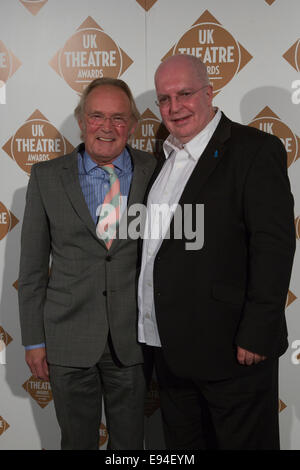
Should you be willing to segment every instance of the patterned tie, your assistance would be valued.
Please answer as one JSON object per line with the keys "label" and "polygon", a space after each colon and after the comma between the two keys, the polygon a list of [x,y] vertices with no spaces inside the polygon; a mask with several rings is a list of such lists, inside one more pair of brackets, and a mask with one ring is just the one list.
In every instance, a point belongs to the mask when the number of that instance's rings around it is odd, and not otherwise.
{"label": "patterned tie", "polygon": [[101,209],[98,222],[96,229],[97,236],[102,239],[105,243],[108,250],[110,248],[114,238],[115,238],[117,226],[119,222],[120,216],[120,182],[114,169],[114,165],[110,164],[100,167],[104,170],[109,174],[110,180],[110,188],[104,199]]}

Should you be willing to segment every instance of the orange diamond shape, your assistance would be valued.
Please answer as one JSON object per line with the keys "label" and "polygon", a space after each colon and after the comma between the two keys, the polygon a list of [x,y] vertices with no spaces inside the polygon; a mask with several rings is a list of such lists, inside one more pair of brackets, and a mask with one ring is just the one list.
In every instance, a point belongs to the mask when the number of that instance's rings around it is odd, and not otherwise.
{"label": "orange diamond shape", "polygon": [[216,18],[207,10],[206,10],[191,27],[178,41],[168,52],[162,59],[162,61],[171,55],[180,54],[192,54],[201,59],[207,68],[209,79],[213,85],[213,89],[215,94],[219,92],[223,87],[231,81],[236,74],[240,72],[245,65],[252,59],[252,55],[236,40],[230,32],[226,30]]}
{"label": "orange diamond shape", "polygon": [[287,406],[280,398],[279,401],[279,413],[284,410]]}
{"label": "orange diamond shape", "polygon": [[34,0],[36,1],[28,0],[20,0],[20,1],[27,9],[32,15],[37,15],[37,14],[40,10],[47,2],[49,0]]}
{"label": "orange diamond shape", "polygon": [[133,61],[119,46],[95,21],[92,17],[88,17],[79,27],[73,35],[67,40],[65,44],[54,56],[49,63],[52,68],[59,74],[72,89],[81,94],[86,86],[94,79],[109,76],[109,77],[118,78],[126,71]]}
{"label": "orange diamond shape", "polygon": [[23,385],[23,387],[30,396],[36,401],[38,405],[42,408],[46,407],[52,399],[52,393],[50,383],[49,381],[44,381],[33,376],[31,376]]}
{"label": "orange diamond shape", "polygon": [[10,427],[8,423],[1,417],[3,416],[0,416],[0,436]]}
{"label": "orange diamond shape", "polygon": [[141,7],[145,9],[145,11],[149,11],[152,7],[157,1],[158,0],[136,0],[137,2]]}

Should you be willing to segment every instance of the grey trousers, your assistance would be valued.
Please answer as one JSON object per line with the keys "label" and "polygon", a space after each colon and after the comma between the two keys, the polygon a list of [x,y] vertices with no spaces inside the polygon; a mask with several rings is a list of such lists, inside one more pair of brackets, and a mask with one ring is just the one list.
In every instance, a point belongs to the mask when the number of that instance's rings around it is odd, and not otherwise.
{"label": "grey trousers", "polygon": [[99,433],[102,415],[102,397],[104,402],[107,429],[109,434],[108,449],[123,450],[143,449],[144,427],[144,403],[146,390],[144,373],[142,364],[127,367],[120,365],[108,343],[98,363],[89,368],[73,368],[54,365],[50,365],[50,379],[57,419],[61,430],[61,450],[99,450]]}

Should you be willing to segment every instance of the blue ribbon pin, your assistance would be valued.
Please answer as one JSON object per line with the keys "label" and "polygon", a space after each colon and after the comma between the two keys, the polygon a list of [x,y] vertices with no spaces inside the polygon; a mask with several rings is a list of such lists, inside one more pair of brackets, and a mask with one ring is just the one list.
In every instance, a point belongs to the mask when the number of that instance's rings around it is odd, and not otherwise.
{"label": "blue ribbon pin", "polygon": [[216,150],[215,149],[214,158],[218,158],[219,154],[218,156],[218,150]]}

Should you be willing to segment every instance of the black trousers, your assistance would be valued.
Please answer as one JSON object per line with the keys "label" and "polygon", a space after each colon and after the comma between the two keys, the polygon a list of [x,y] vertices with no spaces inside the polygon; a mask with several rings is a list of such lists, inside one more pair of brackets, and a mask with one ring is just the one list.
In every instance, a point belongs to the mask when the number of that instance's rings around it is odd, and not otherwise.
{"label": "black trousers", "polygon": [[217,381],[186,380],[175,376],[170,370],[165,362],[161,348],[154,348],[154,360],[160,392],[161,407],[165,438],[167,449],[205,450],[279,450],[278,393],[278,360],[267,361],[253,366],[243,366],[254,368],[249,375]]}

